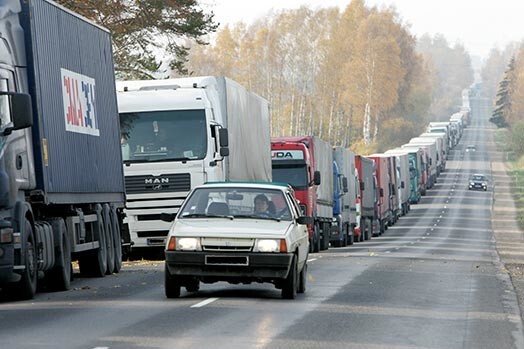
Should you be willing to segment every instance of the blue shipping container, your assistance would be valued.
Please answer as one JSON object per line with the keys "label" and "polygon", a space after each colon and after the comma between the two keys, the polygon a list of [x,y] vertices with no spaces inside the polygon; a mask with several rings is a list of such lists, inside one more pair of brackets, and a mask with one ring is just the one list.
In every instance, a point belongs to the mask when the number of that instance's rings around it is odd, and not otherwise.
{"label": "blue shipping container", "polygon": [[42,190],[48,203],[65,204],[96,202],[109,202],[122,203],[124,199],[124,181],[120,143],[120,135],[110,32],[49,0],[21,0],[23,10],[22,23],[25,32],[29,85],[33,101],[34,118],[33,135],[37,188]]}

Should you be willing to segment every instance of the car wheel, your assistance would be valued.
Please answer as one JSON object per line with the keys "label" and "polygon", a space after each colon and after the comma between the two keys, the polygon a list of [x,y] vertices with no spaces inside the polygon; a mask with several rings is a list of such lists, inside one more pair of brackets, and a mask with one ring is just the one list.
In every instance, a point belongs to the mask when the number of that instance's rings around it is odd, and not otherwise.
{"label": "car wheel", "polygon": [[181,286],[179,282],[175,277],[170,274],[168,269],[166,265],[165,270],[165,296],[168,298],[179,298],[181,293]]}
{"label": "car wheel", "polygon": [[292,261],[289,272],[287,277],[284,281],[282,291],[282,298],[287,299],[295,299],[297,294],[297,285],[298,281],[297,264],[296,256],[293,256]]}
{"label": "car wheel", "polygon": [[306,289],[307,277],[307,261],[306,261],[300,273],[299,279],[299,283],[297,293],[305,293]]}

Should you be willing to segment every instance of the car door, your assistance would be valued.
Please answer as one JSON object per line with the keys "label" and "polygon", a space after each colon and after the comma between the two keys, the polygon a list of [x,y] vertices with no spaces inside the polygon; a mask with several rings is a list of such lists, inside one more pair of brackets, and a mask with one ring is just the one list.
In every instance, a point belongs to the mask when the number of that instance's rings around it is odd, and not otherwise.
{"label": "car door", "polygon": [[302,266],[307,258],[308,253],[309,249],[309,241],[308,236],[307,225],[298,224],[297,220],[301,213],[299,206],[295,198],[291,192],[286,192],[286,198],[289,204],[293,218],[293,227],[291,233],[292,239],[298,246],[299,254],[298,258],[299,270],[301,270]]}

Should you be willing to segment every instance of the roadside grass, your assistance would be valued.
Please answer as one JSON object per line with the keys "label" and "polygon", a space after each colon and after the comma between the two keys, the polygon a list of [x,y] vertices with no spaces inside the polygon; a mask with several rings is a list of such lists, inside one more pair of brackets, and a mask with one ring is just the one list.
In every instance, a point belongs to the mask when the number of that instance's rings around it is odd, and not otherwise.
{"label": "roadside grass", "polygon": [[509,175],[511,179],[510,187],[517,212],[517,222],[520,229],[524,231],[524,155],[516,154],[507,143],[507,135],[509,131],[506,129],[499,129],[495,131],[494,139],[497,146],[497,150],[502,152],[505,154],[504,159],[507,165]]}

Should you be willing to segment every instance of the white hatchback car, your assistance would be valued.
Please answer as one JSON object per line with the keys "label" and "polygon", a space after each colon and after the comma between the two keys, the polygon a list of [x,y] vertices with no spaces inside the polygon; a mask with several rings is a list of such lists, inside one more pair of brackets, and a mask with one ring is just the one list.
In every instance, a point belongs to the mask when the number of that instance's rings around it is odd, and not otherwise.
{"label": "white hatchback car", "polygon": [[240,183],[236,182],[207,184],[194,188],[176,215],[162,214],[162,220],[171,221],[175,218],[167,239],[165,254],[165,295],[169,298],[178,298],[181,293],[181,287],[185,287],[188,292],[198,292],[200,282],[211,283],[222,281],[233,283],[269,282],[281,289],[283,298],[294,299],[297,293],[305,293],[306,285],[307,262],[309,247],[307,224],[311,223],[312,218],[302,216],[292,188],[288,185],[269,183]]}

